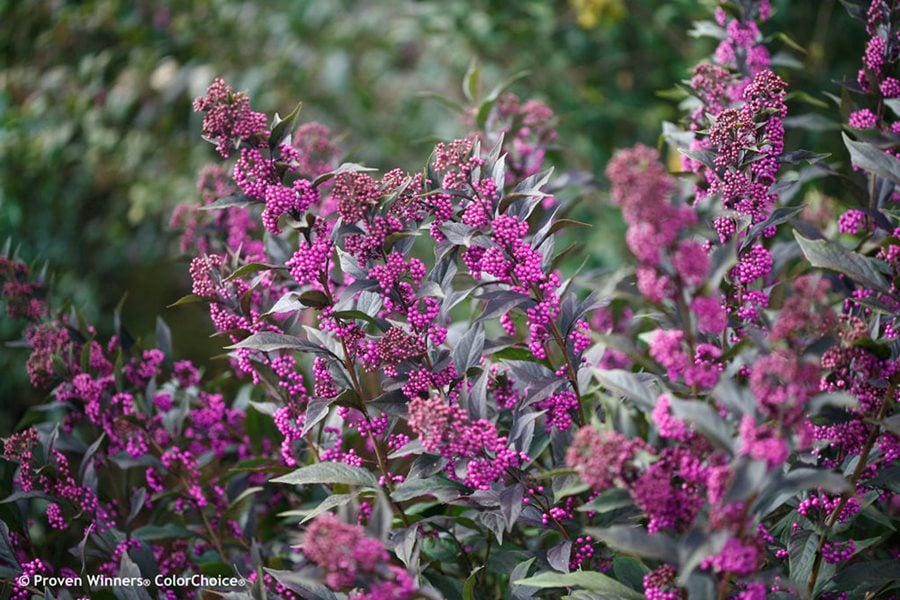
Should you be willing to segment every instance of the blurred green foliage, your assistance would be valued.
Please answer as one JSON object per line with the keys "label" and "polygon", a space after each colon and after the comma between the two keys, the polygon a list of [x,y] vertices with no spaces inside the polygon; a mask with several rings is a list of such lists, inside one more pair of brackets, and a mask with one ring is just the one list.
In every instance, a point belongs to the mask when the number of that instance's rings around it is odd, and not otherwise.
{"label": "blurred green foliage", "polygon": [[[84,309],[90,321],[111,324],[111,310],[129,289],[123,317],[135,335],[150,335],[157,314],[163,313],[176,333],[176,351],[202,363],[219,345],[205,338],[211,329],[201,310],[163,308],[187,289],[186,265],[176,258],[167,223],[173,205],[194,198],[195,171],[211,157],[211,148],[199,141],[200,122],[189,105],[216,75],[250,93],[257,110],[288,112],[299,98],[306,105],[300,119],[321,121],[340,134],[352,159],[378,167],[419,168],[435,136],[449,138],[466,130],[460,117],[422,91],[461,99],[460,80],[472,58],[479,60],[485,88],[525,69],[529,74],[512,87],[520,96],[544,99],[559,115],[560,166],[599,174],[614,149],[638,142],[656,143],[662,121],[677,117],[676,103],[656,93],[689,76],[691,66],[713,46],[714,40],[692,38],[689,24],[709,8],[693,0],[422,0],[418,1],[280,0],[252,3],[235,0],[154,1],[150,0],[7,0],[0,2],[0,232],[23,246],[24,254],[48,260],[57,274],[56,292]],[[792,89],[835,89],[830,80],[853,77],[863,37],[835,0],[778,0],[766,32],[790,31],[807,53],[797,54]],[[622,225],[615,211],[604,208],[598,197],[578,208],[576,217],[596,223],[587,246],[603,265],[620,261]],[[24,351],[4,349],[0,356],[0,395],[20,404],[35,402],[23,373]],[[0,322],[0,340],[17,338],[19,323]],[[836,153],[840,144],[833,131],[819,127],[795,135],[832,135]],[[800,112],[835,112],[825,105],[806,105]],[[9,431],[14,413],[0,419],[0,431]],[[772,46],[789,50],[791,45],[776,39]]]}

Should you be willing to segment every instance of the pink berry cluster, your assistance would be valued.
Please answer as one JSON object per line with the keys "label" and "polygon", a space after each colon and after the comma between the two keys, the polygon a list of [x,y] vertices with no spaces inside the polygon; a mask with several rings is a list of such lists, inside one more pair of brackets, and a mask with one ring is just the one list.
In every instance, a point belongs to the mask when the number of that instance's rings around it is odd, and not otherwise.
{"label": "pink berry cluster", "polygon": [[405,600],[414,596],[416,592],[415,582],[405,570],[397,566],[388,564],[389,554],[379,540],[367,536],[360,525],[343,523],[334,515],[327,513],[314,519],[305,532],[303,553],[308,560],[326,572],[325,580],[330,588],[337,590],[358,588],[359,592],[352,597],[364,600],[392,599]]}
{"label": "pink berry cluster", "polygon": [[193,106],[195,111],[204,113],[203,126],[203,135],[215,143],[217,151],[226,159],[234,149],[236,141],[267,134],[266,115],[251,110],[249,97],[244,92],[234,92],[222,79],[217,79],[209,87],[206,96],[196,99]]}
{"label": "pink berry cluster", "polygon": [[466,475],[460,479],[464,484],[475,489],[489,490],[494,482],[507,476],[507,471],[518,467],[529,458],[509,447],[507,438],[499,435],[494,424],[483,419],[473,421],[459,405],[448,405],[439,397],[424,398],[416,397],[409,404],[409,426],[419,437],[426,451],[440,454],[449,460],[446,470],[451,478],[457,478],[456,473],[464,466]]}
{"label": "pink berry cluster", "polygon": [[497,101],[496,107],[490,114],[490,121],[486,126],[491,135],[485,136],[485,144],[492,145],[498,143],[501,135],[505,137],[505,146],[508,152],[506,165],[507,171],[503,184],[509,185],[536,174],[540,171],[544,163],[546,153],[559,138],[555,126],[556,118],[551,108],[539,100],[528,100],[523,102],[513,94],[504,94]]}

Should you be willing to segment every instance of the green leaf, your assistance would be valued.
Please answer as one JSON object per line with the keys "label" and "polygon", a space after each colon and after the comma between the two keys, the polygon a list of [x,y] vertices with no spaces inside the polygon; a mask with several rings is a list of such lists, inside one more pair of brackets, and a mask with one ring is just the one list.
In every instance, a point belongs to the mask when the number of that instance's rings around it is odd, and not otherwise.
{"label": "green leaf", "polygon": [[263,567],[264,571],[273,577],[284,586],[293,592],[299,594],[301,598],[313,600],[337,600],[338,596],[325,585],[311,578],[303,576],[300,572],[284,570],[276,570]]}
{"label": "green leaf", "polygon": [[172,335],[169,327],[161,317],[157,316],[155,332],[155,337],[156,347],[162,351],[170,360],[173,356],[172,345]]}
{"label": "green leaf", "polygon": [[818,108],[827,109],[831,106],[824,101],[803,91],[795,91],[790,93],[786,96],[786,100],[791,101],[799,101],[816,107]]}
{"label": "green leaf", "polygon": [[785,118],[784,121],[785,126],[795,129],[803,129],[813,131],[834,131],[842,128],[839,123],[820,114],[816,113],[805,113]]}
{"label": "green leaf", "polygon": [[887,285],[883,276],[878,269],[878,264],[875,260],[847,249],[839,244],[826,240],[811,240],[804,237],[795,231],[794,235],[808,261],[815,267],[824,268],[842,273],[854,280],[878,291],[887,291]]}
{"label": "green leaf", "polygon": [[495,360],[507,360],[530,361],[534,361],[535,357],[532,352],[524,348],[508,347],[493,353],[492,358]]}
{"label": "green leaf", "polygon": [[803,54],[807,54],[807,50],[789,35],[783,32],[777,32],[774,34],[774,38],[780,40],[792,49]]}
{"label": "green leaf", "polygon": [[479,106],[476,119],[477,127],[484,128],[491,110],[502,93],[511,85],[517,81],[528,76],[530,72],[526,70],[515,74],[502,82],[492,90]]}
{"label": "green leaf", "polygon": [[643,577],[651,571],[641,562],[631,557],[616,556],[613,560],[613,572],[617,580],[624,583],[635,590],[643,590]]}
{"label": "green leaf", "polygon": [[270,332],[261,332],[252,335],[238,343],[231,346],[227,346],[226,349],[240,349],[244,348],[258,351],[267,352],[284,349],[311,352],[324,352],[324,349],[304,339],[294,336]]}
{"label": "green leaf", "polygon": [[789,570],[791,579],[801,588],[805,589],[810,575],[817,551],[819,539],[817,535],[809,531],[801,531],[795,535],[794,534],[788,544],[789,562]]}
{"label": "green leaf", "polygon": [[675,541],[660,533],[651,534],[638,527],[620,525],[607,528],[586,528],[588,533],[603,541],[609,546],[626,554],[657,559],[676,564],[678,555]]}
{"label": "green leaf", "polygon": [[853,490],[853,486],[841,474],[821,469],[805,468],[798,468],[785,475],[777,486],[779,491],[791,491],[796,492],[819,488],[834,494],[842,494]]}
{"label": "green leaf", "polygon": [[260,271],[264,271],[276,269],[283,269],[283,267],[262,263],[258,263],[254,262],[245,264],[239,267],[224,279],[225,283],[237,278],[242,278],[246,276]]}
{"label": "green leaf", "polygon": [[162,526],[148,525],[137,529],[132,532],[132,536],[142,541],[154,541],[175,538],[185,538],[196,537],[195,533],[179,525],[172,523]]}
{"label": "green leaf", "polygon": [[79,469],[79,477],[84,478],[88,467],[90,466],[94,457],[100,448],[105,438],[106,434],[104,432],[90,445],[83,455]]}
{"label": "green leaf", "polygon": [[579,587],[592,591],[601,592],[625,600],[643,600],[644,595],[599,572],[591,571],[577,571],[569,573],[546,572],[512,582],[516,585],[525,585],[538,588]]}
{"label": "green leaf", "polygon": [[896,414],[887,418],[882,422],[882,426],[888,431],[895,435],[900,436],[900,414]]}
{"label": "green leaf", "polygon": [[474,366],[478,365],[481,360],[485,341],[485,335],[483,327],[481,323],[477,323],[474,327],[469,328],[466,332],[459,340],[453,350],[452,354],[453,362],[458,373],[464,373]]}
{"label": "green leaf", "polygon": [[299,435],[304,436],[323,420],[327,417],[331,405],[335,399],[319,398],[312,398],[307,405],[306,416],[303,426]]}
{"label": "green leaf", "polygon": [[900,184],[900,159],[886,153],[873,144],[864,142],[858,142],[849,138],[846,133],[842,133],[844,142],[850,154],[852,162],[858,167],[876,174],[895,183]]}
{"label": "green leaf", "polygon": [[226,509],[226,514],[234,514],[234,512],[240,505],[244,501],[249,499],[254,495],[264,490],[264,488],[259,486],[254,486],[246,489],[242,492],[232,501],[231,501]]}
{"label": "green leaf", "polygon": [[274,148],[284,140],[289,131],[293,127],[302,108],[303,102],[298,102],[294,109],[282,120],[276,113],[275,118],[275,123],[272,128],[269,143],[270,147]]}
{"label": "green leaf", "polygon": [[407,479],[395,488],[391,494],[391,498],[398,502],[406,501],[417,497],[432,496],[443,502],[447,502],[458,497],[462,491],[466,490],[465,486],[440,476],[434,476],[426,479],[416,478]]}
{"label": "green leaf", "polygon": [[466,107],[460,103],[452,99],[432,91],[421,91],[416,94],[417,96],[434,100],[455,112],[462,114],[466,112]]}
{"label": "green leaf", "polygon": [[[804,206],[797,206],[795,207],[781,207],[772,212],[764,221],[756,224],[749,231],[741,244],[741,254],[753,244],[758,242],[759,237],[763,230],[769,227],[777,226],[788,221],[803,211]],[[806,151],[796,151],[799,153]]]}
{"label": "green leaf", "polygon": [[465,582],[463,590],[463,600],[474,600],[474,591],[477,580],[477,574],[485,567],[482,565],[475,568],[468,577]]}
{"label": "green leaf", "polygon": [[270,470],[271,464],[271,459],[266,457],[259,458],[247,459],[234,464],[236,465],[228,470],[233,473],[244,472],[257,472],[265,470]]}
{"label": "green leaf", "polygon": [[900,583],[896,576],[897,560],[878,560],[857,562],[842,569],[834,578],[835,589],[851,592],[850,597],[864,597],[865,593],[886,586],[882,591],[886,592],[892,589],[896,589]]}
{"label": "green leaf", "polygon": [[478,88],[480,73],[476,59],[473,58],[469,64],[467,71],[464,77],[463,86],[463,93],[467,101],[474,102],[478,95]]}
{"label": "green leaf", "polygon": [[[125,600],[152,600],[148,592],[142,587],[128,587],[113,585],[113,592],[117,598]],[[142,574],[139,567],[131,558],[127,552],[123,552],[120,561],[120,565],[117,575],[122,578],[128,578],[133,580],[142,578]]]}
{"label": "green leaf", "polygon": [[694,160],[699,162],[712,171],[712,172],[716,172],[717,168],[713,161],[713,155],[708,151],[704,151],[679,148],[679,151],[683,154]]}
{"label": "green leaf", "polygon": [[294,312],[302,310],[303,306],[299,300],[299,295],[295,292],[286,292],[263,316],[282,313]]}
{"label": "green leaf", "polygon": [[209,300],[204,297],[193,294],[189,294],[184,296],[183,296],[173,303],[167,306],[167,308],[170,308],[182,305],[199,302],[205,302]]}
{"label": "green leaf", "polygon": [[241,194],[232,194],[218,199],[211,203],[200,207],[200,210],[217,210],[235,207],[245,207],[255,204],[262,203]]}
{"label": "green leaf", "polygon": [[705,37],[711,37],[717,39],[725,39],[727,34],[723,28],[714,22],[707,20],[698,20],[695,21],[692,29],[687,32],[690,37],[698,38]]}
{"label": "green leaf", "polygon": [[676,85],[671,88],[656,91],[655,96],[663,99],[677,101],[679,102],[691,96],[683,86]]}
{"label": "green leaf", "polygon": [[271,480],[271,482],[297,485],[318,484],[335,484],[358,485],[376,487],[378,482],[374,475],[367,470],[341,463],[325,462],[302,467],[286,475]]}
{"label": "green leaf", "polygon": [[349,493],[347,494],[332,494],[314,508],[308,512],[306,514],[300,522],[301,525],[321,514],[329,511],[334,508],[342,506],[350,502],[356,495],[356,493]]}
{"label": "green leaf", "polygon": [[624,370],[616,369],[605,370],[594,368],[594,375],[601,385],[611,392],[630,399],[636,402],[643,408],[651,410],[657,405],[657,394],[653,393],[646,384],[639,379],[635,374]]}
{"label": "green leaf", "polygon": [[317,290],[310,290],[300,294],[299,299],[300,303],[307,307],[318,308],[323,308],[331,305],[328,297],[324,292]]}
{"label": "green leaf", "polygon": [[8,526],[4,521],[0,520],[0,577],[10,578],[21,573],[22,568],[20,563],[16,557],[16,552],[13,548],[9,538],[10,531]]}
{"label": "green leaf", "polygon": [[40,498],[52,501],[53,497],[43,492],[36,490],[24,491],[20,491],[16,491],[0,500],[0,504],[10,503],[25,499]]}
{"label": "green leaf", "polygon": [[367,172],[376,171],[376,169],[367,167],[354,163],[344,163],[336,169],[318,176],[313,182],[313,186],[316,187],[336,176],[344,173],[363,172]]}
{"label": "green leaf", "polygon": [[890,99],[884,99],[883,102],[896,116],[900,117],[900,98],[894,98]]}
{"label": "green leaf", "polygon": [[[831,156],[831,153],[817,153],[807,150],[800,149],[788,152],[781,155],[778,160],[782,164],[798,164],[801,162],[806,162],[809,164],[815,164]],[[776,210],[794,210],[790,207],[783,207]],[[806,207],[800,206],[795,208],[801,211]]]}
{"label": "green leaf", "polygon": [[820,393],[809,400],[807,411],[809,415],[817,415],[822,412],[824,407],[829,406],[840,408],[854,408],[858,406],[859,402],[857,397],[845,392]]}
{"label": "green leaf", "polygon": [[580,506],[576,510],[583,512],[592,512],[603,513],[622,508],[633,506],[633,502],[628,491],[623,488],[611,488],[603,492],[598,496],[589,502]]}
{"label": "green leaf", "polygon": [[351,310],[335,311],[332,316],[335,318],[344,319],[358,319],[363,320],[375,326],[384,331],[391,326],[388,322],[375,318],[368,314],[360,310],[353,309]]}
{"label": "green leaf", "polygon": [[[566,497],[580,494],[589,490],[590,486],[582,481],[577,480],[568,483],[558,490],[554,490],[554,500],[557,502]],[[583,507],[579,507],[580,510]]]}
{"label": "green leaf", "polygon": [[590,228],[594,226],[591,224],[571,219],[561,218],[555,220],[544,237],[535,246],[541,246],[546,239],[561,230],[572,227],[585,227]]}

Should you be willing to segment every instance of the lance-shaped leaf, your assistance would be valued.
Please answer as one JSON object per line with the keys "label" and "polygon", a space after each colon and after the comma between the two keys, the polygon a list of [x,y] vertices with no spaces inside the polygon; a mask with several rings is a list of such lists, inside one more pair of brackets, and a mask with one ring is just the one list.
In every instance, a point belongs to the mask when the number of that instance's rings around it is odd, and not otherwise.
{"label": "lance-shaped leaf", "polygon": [[0,576],[10,577],[21,572],[21,567],[11,543],[9,539],[9,528],[5,522],[0,521]]}
{"label": "lance-shaped leaf", "polygon": [[242,265],[236,269],[223,280],[227,282],[239,278],[244,278],[258,272],[284,268],[279,266],[265,263],[254,262]]}
{"label": "lance-shaped leaf", "polygon": [[252,199],[242,194],[234,194],[222,197],[209,204],[200,207],[201,210],[218,210],[228,208],[236,208],[249,206],[260,202]]}
{"label": "lance-shaped leaf", "polygon": [[845,132],[841,134],[850,154],[853,164],[860,168],[878,175],[900,185],[900,159],[886,153],[881,149],[871,143],[852,141]]}
{"label": "lance-shaped leaf", "polygon": [[485,341],[485,335],[483,327],[480,323],[469,329],[460,339],[453,350],[453,361],[458,373],[463,374],[470,368],[479,364],[481,359]]}
{"label": "lance-shaped leaf", "polygon": [[317,187],[332,178],[344,173],[365,172],[375,171],[376,169],[367,167],[354,163],[344,163],[336,169],[318,176],[313,182],[313,186]]}
{"label": "lance-shaped leaf", "polygon": [[299,573],[293,571],[279,570],[264,568],[265,572],[272,576],[281,584],[288,589],[300,595],[301,598],[312,600],[338,600],[338,596],[326,586],[312,578],[306,577]]}
{"label": "lance-shaped leaf", "polygon": [[167,308],[171,308],[182,305],[187,304],[199,302],[204,302],[208,301],[208,299],[198,295],[192,294],[187,295],[183,296],[171,304],[167,305]]}
{"label": "lance-shaped leaf", "polygon": [[678,558],[677,546],[673,540],[660,533],[649,534],[643,528],[622,525],[605,528],[588,528],[586,531],[615,549],[627,554],[656,559],[671,563],[676,563]]}
{"label": "lance-shaped leaf", "polygon": [[281,143],[294,127],[298,116],[302,108],[302,102],[298,102],[294,109],[283,119],[276,113],[273,124],[271,128],[271,133],[269,141],[270,146],[274,147]]}
{"label": "lance-shaped leaf", "polygon": [[238,343],[231,346],[227,346],[226,349],[250,349],[265,352],[269,352],[279,350],[294,350],[319,353],[327,351],[325,349],[305,339],[290,335],[271,332],[260,332],[252,335]]}
{"label": "lance-shaped leaf", "polygon": [[545,572],[527,578],[514,581],[514,585],[521,585],[542,588],[576,587],[605,594],[611,597],[627,600],[641,600],[645,597],[640,593],[599,572],[591,571],[577,571],[569,573]]}
{"label": "lance-shaped leaf", "polygon": [[884,276],[879,270],[878,261],[847,249],[837,243],[826,240],[811,240],[795,232],[793,232],[805,256],[813,266],[833,270],[844,274],[867,287],[880,291],[886,291],[887,287]]}
{"label": "lance-shaped leaf", "polygon": [[[349,493],[347,494],[334,494],[328,497],[311,510],[306,513],[300,523],[301,524],[308,522],[317,516],[323,513],[347,504],[356,497],[356,493]],[[279,516],[292,516],[302,511],[288,511]]]}
{"label": "lance-shaped leaf", "polygon": [[594,369],[594,375],[601,385],[613,393],[630,399],[636,402],[644,409],[651,410],[657,405],[657,395],[650,389],[648,385],[635,374],[624,370],[616,369],[605,370],[601,369]]}
{"label": "lance-shaped leaf", "polygon": [[418,497],[427,496],[432,496],[443,502],[449,501],[458,498],[461,492],[466,490],[465,486],[440,476],[435,476],[423,479],[417,478],[407,479],[393,490],[391,496],[395,501],[402,502]]}
{"label": "lance-shaped leaf", "polygon": [[272,482],[298,485],[319,484],[340,484],[370,486],[375,487],[378,483],[374,475],[367,470],[342,463],[325,462],[302,467],[290,473],[271,480]]}

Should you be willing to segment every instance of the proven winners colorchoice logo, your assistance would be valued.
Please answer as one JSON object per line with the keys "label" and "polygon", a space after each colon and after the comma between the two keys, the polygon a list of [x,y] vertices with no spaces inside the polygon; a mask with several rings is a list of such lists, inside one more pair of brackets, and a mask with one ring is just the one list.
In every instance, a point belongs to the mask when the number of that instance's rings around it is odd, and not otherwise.
{"label": "proven winners colorchoice logo", "polygon": [[46,576],[41,574],[27,575],[23,574],[15,580],[18,585],[24,587],[32,586],[36,587],[63,588],[83,587],[86,581],[88,588],[145,588],[154,585],[159,587],[196,589],[201,588],[232,588],[245,586],[246,580],[241,577],[230,577],[195,574],[190,576],[158,575],[152,579],[144,577],[130,577],[110,576],[98,574],[87,574],[83,576]]}

